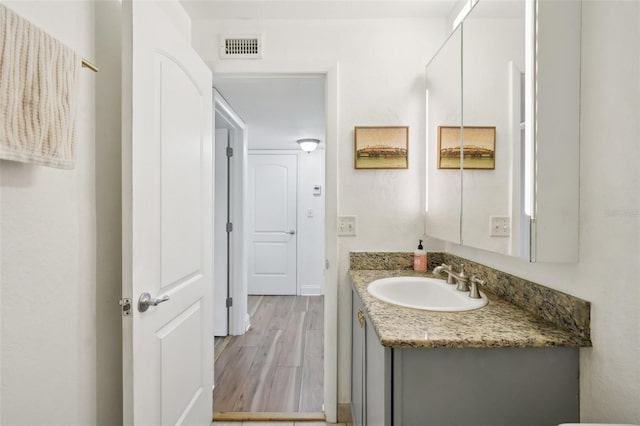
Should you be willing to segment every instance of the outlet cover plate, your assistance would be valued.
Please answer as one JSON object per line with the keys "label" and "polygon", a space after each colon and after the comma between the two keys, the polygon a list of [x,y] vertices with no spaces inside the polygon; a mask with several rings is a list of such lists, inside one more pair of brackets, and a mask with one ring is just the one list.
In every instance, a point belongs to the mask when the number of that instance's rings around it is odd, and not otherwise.
{"label": "outlet cover plate", "polygon": [[356,216],[338,216],[338,222],[337,227],[338,225],[337,234],[339,236],[356,236],[356,231],[357,221]]}
{"label": "outlet cover plate", "polygon": [[490,237],[509,237],[510,233],[510,226],[509,217],[501,216],[490,216]]}

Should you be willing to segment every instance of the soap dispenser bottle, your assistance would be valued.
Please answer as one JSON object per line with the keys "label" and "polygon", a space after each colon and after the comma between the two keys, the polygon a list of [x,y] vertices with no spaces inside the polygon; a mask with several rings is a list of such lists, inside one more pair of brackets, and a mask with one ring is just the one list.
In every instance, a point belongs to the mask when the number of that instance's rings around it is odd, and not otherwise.
{"label": "soap dispenser bottle", "polygon": [[414,262],[413,269],[416,271],[427,271],[427,254],[422,245],[423,240],[419,240],[419,244],[417,249],[414,253]]}

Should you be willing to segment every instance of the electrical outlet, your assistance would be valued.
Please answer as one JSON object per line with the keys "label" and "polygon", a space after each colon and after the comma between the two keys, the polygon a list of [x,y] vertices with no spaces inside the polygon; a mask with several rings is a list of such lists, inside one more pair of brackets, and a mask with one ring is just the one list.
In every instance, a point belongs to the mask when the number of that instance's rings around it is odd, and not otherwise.
{"label": "electrical outlet", "polygon": [[338,223],[337,236],[356,236],[356,226],[357,222],[356,220],[356,216],[338,216]]}
{"label": "electrical outlet", "polygon": [[510,234],[510,230],[509,217],[497,216],[490,216],[490,237],[508,237]]}

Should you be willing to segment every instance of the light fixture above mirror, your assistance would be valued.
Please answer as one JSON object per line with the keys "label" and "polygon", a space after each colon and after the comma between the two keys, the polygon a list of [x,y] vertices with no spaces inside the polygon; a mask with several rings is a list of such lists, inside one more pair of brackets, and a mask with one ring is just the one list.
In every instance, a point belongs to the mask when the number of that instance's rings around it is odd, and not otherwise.
{"label": "light fixture above mirror", "polygon": [[320,140],[319,139],[311,138],[306,138],[302,139],[298,139],[297,142],[302,150],[308,153],[310,153],[314,151],[318,146],[320,142]]}

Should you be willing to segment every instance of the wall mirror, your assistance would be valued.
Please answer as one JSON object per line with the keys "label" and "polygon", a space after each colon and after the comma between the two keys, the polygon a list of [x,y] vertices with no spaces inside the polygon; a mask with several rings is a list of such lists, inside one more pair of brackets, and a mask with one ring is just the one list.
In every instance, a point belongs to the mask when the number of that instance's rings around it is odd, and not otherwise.
{"label": "wall mirror", "polygon": [[[426,227],[429,235],[442,240],[460,243],[461,193],[461,168],[455,168],[439,169],[435,166],[440,159],[438,148],[439,129],[444,126],[460,127],[462,122],[462,30],[459,26],[450,36],[438,52],[428,64],[426,70],[426,100],[428,121],[434,124],[427,127],[428,146],[427,151],[427,161],[429,165],[427,169],[427,189],[428,193],[426,209]],[[456,139],[450,141],[452,147],[461,146],[462,140],[459,135]]]}
{"label": "wall mirror", "polygon": [[[427,199],[426,234],[445,241],[537,262],[574,262],[578,260],[579,149],[580,0],[553,2],[534,0],[470,0],[466,17],[428,65],[426,71],[427,103]],[[456,151],[444,151],[437,136],[442,126],[458,129],[460,148]],[[438,156],[457,154],[458,170],[443,169]]]}
{"label": "wall mirror", "polygon": [[[463,122],[465,127],[464,138],[464,168],[462,184],[462,245],[504,254],[528,257],[527,229],[520,229],[521,222],[528,226],[526,219],[520,220],[523,209],[521,202],[521,147],[524,143],[524,134],[521,130],[521,125],[524,121],[524,103],[520,102],[523,89],[525,62],[525,1],[498,2],[494,1],[479,1],[463,21]],[[470,132],[472,128],[495,127],[495,139],[476,137]],[[477,159],[492,161],[492,168],[474,168]],[[522,236],[524,245],[519,244]]]}

